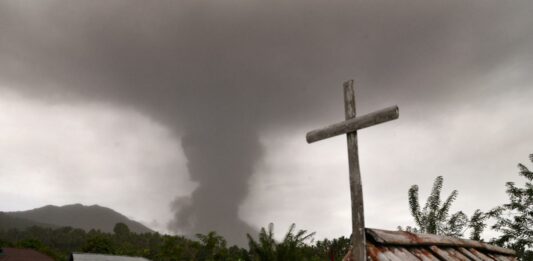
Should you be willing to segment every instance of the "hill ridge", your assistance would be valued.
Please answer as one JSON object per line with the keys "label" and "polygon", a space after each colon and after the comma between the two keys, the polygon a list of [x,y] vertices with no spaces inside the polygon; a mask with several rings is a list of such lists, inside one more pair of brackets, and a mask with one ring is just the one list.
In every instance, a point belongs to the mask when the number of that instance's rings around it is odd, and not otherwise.
{"label": "hill ridge", "polygon": [[87,231],[93,229],[111,233],[116,223],[123,223],[127,225],[132,232],[139,233],[153,232],[154,231],[139,222],[135,221],[116,211],[111,208],[101,206],[97,204],[89,205],[84,205],[79,203],[75,203],[61,206],[50,205],[23,211],[3,212],[4,214],[13,218],[19,218],[27,221],[34,222],[39,226],[65,227],[66,226],[83,229]]}

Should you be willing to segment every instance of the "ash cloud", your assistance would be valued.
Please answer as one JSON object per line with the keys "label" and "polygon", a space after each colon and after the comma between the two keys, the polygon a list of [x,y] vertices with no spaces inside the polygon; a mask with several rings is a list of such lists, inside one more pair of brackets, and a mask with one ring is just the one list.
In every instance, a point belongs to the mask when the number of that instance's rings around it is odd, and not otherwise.
{"label": "ash cloud", "polygon": [[28,1],[3,1],[0,5],[0,83],[23,93],[53,102],[88,102],[96,100],[117,104],[145,113],[171,129],[181,139],[191,178],[200,185],[190,198],[175,200],[176,219],[170,224],[174,230],[191,234],[213,230],[219,231],[233,242],[241,242],[251,228],[238,218],[238,207],[247,194],[247,182],[262,154],[258,137],[263,130],[297,126],[311,122],[330,122],[324,118],[339,117],[340,82],[351,77],[357,77],[364,99],[358,104],[364,109],[394,103],[408,106],[426,104],[431,112],[440,106],[449,106],[478,96],[484,89],[468,86],[508,64],[520,64],[522,69],[531,69],[533,39],[532,4],[528,1],[480,1],[476,2],[450,1],[435,3],[424,1],[276,1],[147,1],[77,2],[48,0],[37,3]]}
{"label": "ash cloud", "polygon": [[[193,181],[199,182],[199,187],[195,190],[190,198],[180,198],[175,201],[176,218],[171,225],[171,229],[193,233],[206,233],[215,228],[217,232],[227,236],[228,241],[244,244],[243,232],[251,234],[254,230],[240,219],[238,215],[240,205],[247,194],[249,176],[253,173],[254,167],[261,154],[261,147],[254,131],[236,125],[222,128],[212,131],[204,127],[194,130],[188,130],[181,140],[184,152],[189,161],[187,165]],[[241,232],[241,234],[235,234],[235,230]]]}

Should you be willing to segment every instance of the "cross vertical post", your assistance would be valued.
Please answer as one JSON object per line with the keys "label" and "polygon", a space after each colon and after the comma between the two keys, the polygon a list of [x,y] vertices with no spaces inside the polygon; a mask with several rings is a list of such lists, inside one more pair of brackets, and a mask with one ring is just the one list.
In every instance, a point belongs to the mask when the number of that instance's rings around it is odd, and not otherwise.
{"label": "cross vertical post", "polygon": [[362,129],[393,120],[398,119],[399,115],[399,109],[397,105],[389,107],[361,116],[356,115],[355,93],[354,88],[354,81],[352,80],[343,83],[344,93],[345,115],[345,121],[339,122],[320,129],[316,129],[307,133],[306,138],[307,142],[311,143],[336,136],[346,134],[347,138],[347,142],[349,166],[349,176],[351,200],[352,226],[350,261],[362,261],[366,260],[366,243],[364,217],[364,211],[361,176],[359,163],[357,131]]}
{"label": "cross vertical post", "polygon": [[[358,148],[357,131],[346,133],[347,139],[348,156],[349,166],[349,179],[351,198],[352,226],[352,243],[351,256],[352,260],[366,260],[366,241],[365,234],[364,211],[361,176],[359,163]],[[343,83],[344,90],[345,110],[345,118],[347,121],[356,117],[356,111],[354,85],[354,81],[352,80]]]}

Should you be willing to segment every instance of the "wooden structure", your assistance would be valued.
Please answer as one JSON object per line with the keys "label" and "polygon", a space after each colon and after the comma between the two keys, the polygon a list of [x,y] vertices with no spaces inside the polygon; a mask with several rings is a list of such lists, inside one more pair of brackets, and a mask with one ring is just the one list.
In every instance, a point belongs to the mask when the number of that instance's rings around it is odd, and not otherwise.
{"label": "wooden structure", "polygon": [[307,142],[310,143],[346,133],[348,146],[349,172],[349,178],[351,197],[352,223],[352,249],[351,254],[352,260],[365,260],[366,256],[366,248],[363,201],[361,177],[359,163],[358,151],[357,130],[399,118],[399,110],[397,106],[393,106],[388,108],[365,115],[357,117],[356,112],[354,81],[350,80],[343,84],[344,90],[345,118],[346,120],[326,127],[308,132],[306,136]]}

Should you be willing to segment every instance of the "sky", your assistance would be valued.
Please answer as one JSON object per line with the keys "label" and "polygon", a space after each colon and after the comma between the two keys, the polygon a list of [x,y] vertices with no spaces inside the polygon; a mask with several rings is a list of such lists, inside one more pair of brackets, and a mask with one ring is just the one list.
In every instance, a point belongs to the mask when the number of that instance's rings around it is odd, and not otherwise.
{"label": "sky", "polygon": [[346,138],[337,137],[309,145],[305,140],[305,132],[343,120],[342,81],[355,79],[357,111],[362,114],[396,104],[400,107],[400,119],[359,131],[359,147],[367,227],[390,229],[414,224],[408,209],[407,190],[416,183],[424,200],[436,176],[444,176],[444,196],[456,188],[460,193],[452,209],[472,214],[477,209],[487,210],[506,201],[504,182],[519,181],[516,163],[526,163],[533,146],[533,106],[530,101],[533,96],[533,3],[529,1],[429,1],[282,0],[82,1],[0,1],[0,155],[3,161],[0,165],[0,211],[26,210],[49,204],[60,205],[78,203],[110,207],[161,232],[190,235],[216,230],[233,243],[244,243],[245,235],[273,222],[279,236],[291,225],[317,232],[317,238],[347,236],[351,230]]}

